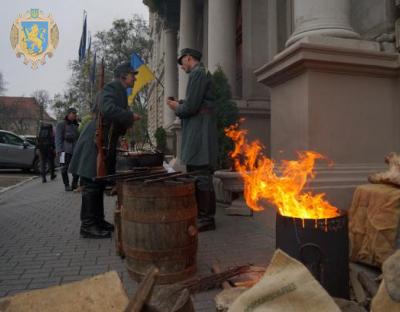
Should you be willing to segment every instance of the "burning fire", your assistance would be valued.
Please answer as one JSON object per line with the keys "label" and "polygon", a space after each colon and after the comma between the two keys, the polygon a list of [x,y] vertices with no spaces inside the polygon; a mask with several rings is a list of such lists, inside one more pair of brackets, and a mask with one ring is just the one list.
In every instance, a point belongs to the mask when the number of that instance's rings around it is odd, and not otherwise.
{"label": "burning fire", "polygon": [[238,124],[225,129],[226,135],[232,139],[235,145],[234,150],[231,154],[236,169],[240,174],[244,181],[244,195],[246,202],[250,208],[256,211],[262,211],[261,201],[266,200],[274,204],[278,209],[281,215],[297,218],[306,219],[324,219],[339,216],[339,210],[327,202],[324,198],[325,194],[318,194],[314,195],[308,192],[302,191],[308,180],[306,179],[315,177],[313,170],[315,161],[319,159],[325,159],[322,155],[313,151],[298,152],[298,160],[286,161],[281,162],[280,170],[281,174],[278,176],[275,169],[276,165],[274,161],[263,155],[263,146],[259,141],[247,142],[246,138],[247,130],[238,130]]}

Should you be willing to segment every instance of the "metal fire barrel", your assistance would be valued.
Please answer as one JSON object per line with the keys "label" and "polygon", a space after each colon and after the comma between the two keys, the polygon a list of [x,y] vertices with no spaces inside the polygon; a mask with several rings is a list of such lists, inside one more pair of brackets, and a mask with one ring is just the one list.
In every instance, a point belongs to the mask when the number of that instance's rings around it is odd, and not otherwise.
{"label": "metal fire barrel", "polygon": [[302,219],[282,216],[277,213],[276,224],[276,248],[279,248],[294,258],[303,263],[331,296],[349,299],[349,254],[348,221],[346,212],[341,212],[341,216],[327,219]]}
{"label": "metal fire barrel", "polygon": [[197,216],[197,208],[195,196],[195,187],[193,182],[160,182],[147,185],[141,182],[132,182],[124,181],[122,187],[122,210],[121,215],[122,245],[126,260],[127,269],[131,277],[137,281],[141,280],[150,266],[154,265],[161,271],[156,283],[161,284],[174,283],[188,278],[196,272],[197,234],[196,220]]}

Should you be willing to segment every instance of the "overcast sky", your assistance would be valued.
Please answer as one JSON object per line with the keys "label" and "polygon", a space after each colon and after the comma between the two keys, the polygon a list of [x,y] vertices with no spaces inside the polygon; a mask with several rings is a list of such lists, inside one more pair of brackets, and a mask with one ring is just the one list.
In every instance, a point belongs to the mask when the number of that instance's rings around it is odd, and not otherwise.
{"label": "overcast sky", "polygon": [[[30,96],[35,90],[44,89],[48,91],[51,96],[64,90],[71,73],[67,66],[70,59],[77,59],[80,39],[82,31],[83,13],[84,8],[88,15],[88,29],[93,34],[101,30],[109,29],[114,19],[123,18],[129,18],[135,13],[148,20],[148,9],[141,0],[14,0],[7,0],[7,5],[3,5],[0,18],[0,69],[7,83],[5,96]],[[46,16],[51,13],[59,28],[59,44],[52,58],[46,57],[46,64],[40,66],[35,70],[23,63],[23,58],[17,58],[10,44],[10,32],[13,21],[19,16],[32,8],[39,8]]]}

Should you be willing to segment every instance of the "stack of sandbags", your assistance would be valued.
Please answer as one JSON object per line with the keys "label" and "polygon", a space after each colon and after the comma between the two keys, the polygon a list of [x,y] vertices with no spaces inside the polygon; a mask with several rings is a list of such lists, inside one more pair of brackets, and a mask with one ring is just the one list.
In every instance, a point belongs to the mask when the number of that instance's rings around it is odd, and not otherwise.
{"label": "stack of sandbags", "polygon": [[372,312],[378,312],[382,311],[387,312],[396,311],[400,311],[400,249],[397,252],[387,259],[384,263],[382,268],[383,274],[383,279],[379,288],[378,292],[374,298],[372,302],[371,309]]}
{"label": "stack of sandbags", "polygon": [[400,188],[394,186],[382,184],[365,184],[357,187],[354,193],[352,204],[349,213],[349,233],[351,245],[350,257],[352,261],[366,263],[380,268],[382,264],[395,250],[396,240],[400,219]]}

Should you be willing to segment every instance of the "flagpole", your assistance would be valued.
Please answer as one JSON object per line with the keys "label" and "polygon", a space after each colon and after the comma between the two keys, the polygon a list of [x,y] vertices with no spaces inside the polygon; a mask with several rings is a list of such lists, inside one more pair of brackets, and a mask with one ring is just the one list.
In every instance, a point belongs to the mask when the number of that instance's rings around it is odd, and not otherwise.
{"label": "flagpole", "polygon": [[155,76],[154,76],[159,85],[161,85],[161,86],[165,91],[165,87],[164,86],[159,79],[160,78],[158,78]]}

